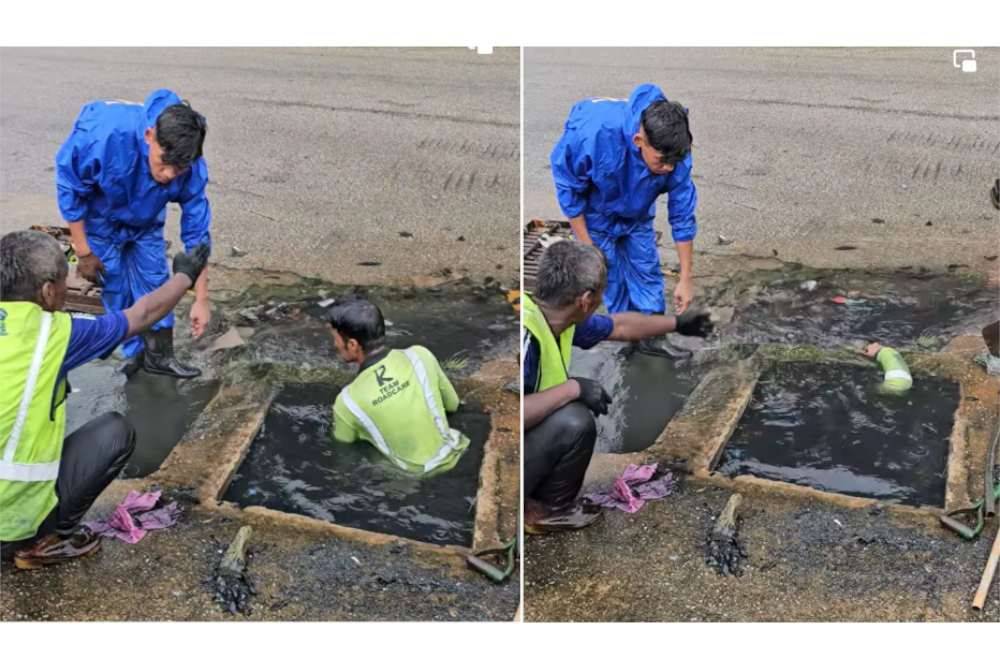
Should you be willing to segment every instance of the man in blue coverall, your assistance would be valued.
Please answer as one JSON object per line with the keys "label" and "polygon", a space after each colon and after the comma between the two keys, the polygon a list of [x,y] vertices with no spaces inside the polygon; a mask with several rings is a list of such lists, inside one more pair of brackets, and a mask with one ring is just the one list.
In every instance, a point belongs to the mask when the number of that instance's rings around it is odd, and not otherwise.
{"label": "man in blue coverall", "polygon": [[[103,302],[108,311],[121,311],[165,283],[169,279],[164,232],[167,202],[177,202],[181,207],[180,236],[188,253],[200,244],[210,245],[211,210],[205,192],[209,177],[202,151],[206,130],[205,119],[172,91],[160,89],[150,94],[143,105],[120,101],[95,101],[84,105],[67,140],[56,155],[56,181],[59,208],[70,229],[79,272],[86,280],[103,285]],[[139,337],[131,337],[122,347],[129,360],[128,373],[141,367],[148,372],[183,378],[197,377],[201,371],[174,358],[173,337],[174,317],[172,311]],[[195,300],[189,313],[193,337],[200,337],[212,315],[205,272],[195,286]]]}
{"label": "man in blue coverall", "polygon": [[665,313],[664,284],[654,231],[655,201],[662,193],[668,193],[668,218],[680,262],[680,277],[674,292],[674,312],[681,315],[693,301],[693,240],[696,234],[697,191],[692,181],[691,137],[687,110],[677,102],[668,101],[659,87],[643,83],[633,91],[627,101],[603,98],[586,99],[574,105],[565,124],[564,133],[553,150],[550,159],[558,200],[578,240],[599,247],[607,259],[608,277],[604,303],[611,314],[630,311],[654,314]]}

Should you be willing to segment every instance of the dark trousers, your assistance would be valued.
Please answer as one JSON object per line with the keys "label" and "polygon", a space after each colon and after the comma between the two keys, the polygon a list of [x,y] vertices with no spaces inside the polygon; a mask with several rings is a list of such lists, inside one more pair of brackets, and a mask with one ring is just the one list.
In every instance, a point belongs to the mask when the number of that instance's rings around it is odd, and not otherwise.
{"label": "dark trousers", "polygon": [[109,412],[92,420],[69,435],[64,442],[56,484],[58,503],[39,528],[34,538],[15,543],[4,543],[4,556],[15,549],[28,545],[38,538],[53,532],[63,535],[71,535],[99,495],[118,475],[130,457],[134,449],[136,437],[134,427],[118,412]]}
{"label": "dark trousers", "polygon": [[580,490],[592,455],[597,433],[594,416],[582,402],[573,402],[561,408],[549,416],[539,424],[525,432],[524,461],[524,492],[526,497],[535,499],[551,507],[561,507],[574,501]]}

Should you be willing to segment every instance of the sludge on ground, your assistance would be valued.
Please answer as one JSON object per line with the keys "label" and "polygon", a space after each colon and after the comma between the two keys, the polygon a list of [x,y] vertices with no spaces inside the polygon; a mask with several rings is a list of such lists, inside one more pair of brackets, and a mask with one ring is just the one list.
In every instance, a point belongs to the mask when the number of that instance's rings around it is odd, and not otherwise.
{"label": "sludge on ground", "polygon": [[607,513],[594,525],[581,531],[525,539],[525,621],[1000,621],[1000,589],[995,584],[983,613],[972,611],[970,603],[998,527],[996,518],[976,541],[969,543],[938,529],[936,521],[902,519],[881,508],[856,510],[772,494],[746,493],[740,511],[740,537],[747,554],[741,577],[721,576],[704,559],[705,538],[732,493],[689,479],[669,498],[649,503],[638,514]]}
{"label": "sludge on ground", "polygon": [[432,543],[469,546],[472,540],[475,505],[484,445],[489,435],[490,417],[473,407],[464,407],[447,418],[451,426],[470,436],[471,444],[452,470],[429,478],[420,478],[400,472],[370,445],[364,443],[342,444],[331,441],[331,408],[339,387],[321,384],[292,384],[284,387],[271,405],[263,425],[223,498],[242,506],[259,505],[344,525]]}
{"label": "sludge on ground", "polygon": [[461,561],[450,564],[424,561],[405,546],[375,547],[257,522],[250,545],[253,555],[248,568],[257,593],[251,598],[250,614],[233,616],[221,610],[211,583],[219,560],[241,525],[239,521],[191,508],[175,528],[153,532],[136,545],[106,540],[96,555],[57,568],[28,572],[15,571],[10,563],[1,565],[0,620],[123,621],[479,621],[512,619],[519,599],[518,576],[500,586],[467,569]]}
{"label": "sludge on ground", "polygon": [[716,289],[710,300],[719,305],[728,304],[735,309],[730,323],[723,325],[721,332],[724,343],[746,342],[751,343],[779,342],[839,348],[860,340],[879,340],[894,347],[939,349],[947,339],[977,323],[983,324],[995,319],[999,306],[995,289],[988,288],[980,279],[958,273],[934,273],[926,270],[885,272],[814,269],[792,265],[782,270],[751,273]]}

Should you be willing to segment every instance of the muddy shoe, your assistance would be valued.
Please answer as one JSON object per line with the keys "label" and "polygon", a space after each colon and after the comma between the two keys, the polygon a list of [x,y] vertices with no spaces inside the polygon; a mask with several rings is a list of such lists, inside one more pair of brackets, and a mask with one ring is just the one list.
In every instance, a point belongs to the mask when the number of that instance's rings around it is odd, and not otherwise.
{"label": "muddy shoe", "polygon": [[578,501],[570,506],[551,511],[533,520],[526,520],[524,529],[527,534],[537,535],[582,529],[596,522],[602,513],[601,508]]}
{"label": "muddy shoe", "polygon": [[142,367],[147,373],[169,376],[184,379],[196,378],[202,374],[200,369],[183,364],[175,358],[173,343],[173,328],[167,328],[156,331],[148,331],[143,334],[145,348]]}
{"label": "muddy shoe", "polygon": [[63,537],[57,534],[50,534],[43,537],[30,547],[16,552],[14,558],[15,567],[24,570],[38,569],[43,567],[62,563],[89,555],[97,551],[100,546],[101,537],[84,527],[82,527],[69,537]]}

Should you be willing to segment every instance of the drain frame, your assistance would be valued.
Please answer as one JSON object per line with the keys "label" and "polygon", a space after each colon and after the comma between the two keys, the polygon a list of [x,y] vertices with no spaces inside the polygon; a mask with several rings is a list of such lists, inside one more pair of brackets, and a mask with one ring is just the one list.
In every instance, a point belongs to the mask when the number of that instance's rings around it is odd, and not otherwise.
{"label": "drain frame", "polygon": [[163,485],[193,488],[198,504],[212,511],[248,522],[275,523],[375,546],[402,545],[423,553],[441,556],[462,557],[473,551],[499,544],[499,513],[502,493],[500,472],[502,456],[497,433],[498,426],[493,421],[483,449],[483,459],[479,469],[471,546],[437,544],[331,522],[299,514],[257,505],[242,507],[233,502],[223,500],[223,496],[247,455],[273,403],[280,391],[281,385],[265,380],[221,388],[213,403],[212,427],[188,436],[177,446],[152,479]]}
{"label": "drain frame", "polygon": [[586,487],[606,485],[629,463],[663,463],[684,471],[694,480],[732,490],[794,496],[823,501],[849,508],[881,507],[905,514],[935,516],[943,512],[968,506],[981,493],[981,485],[990,434],[979,426],[997,422],[998,407],[981,402],[979,398],[995,398],[1000,391],[1000,381],[990,377],[964,358],[948,353],[905,353],[911,368],[916,375],[935,375],[959,383],[959,400],[949,437],[944,508],[886,501],[860,496],[821,490],[795,483],[767,479],[748,474],[729,477],[716,471],[724,450],[748,407],[761,376],[770,366],[785,362],[821,360],[825,362],[858,365],[858,359],[847,353],[822,351],[816,348],[781,345],[761,345],[749,358],[718,361],[690,394],[684,406],[670,421],[655,442],[647,449],[629,454],[595,454],[587,478]]}

